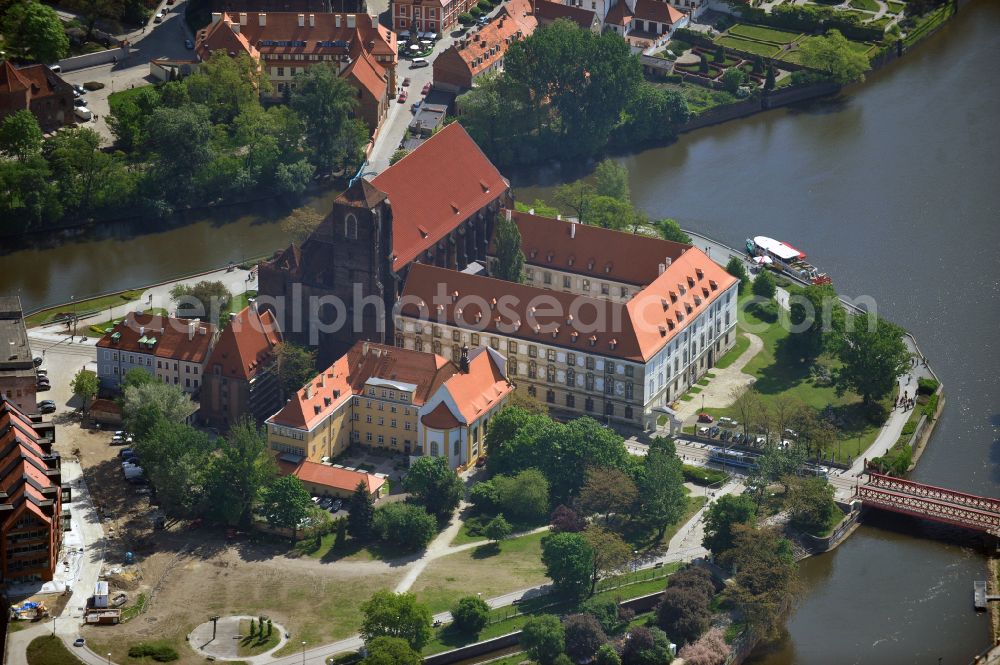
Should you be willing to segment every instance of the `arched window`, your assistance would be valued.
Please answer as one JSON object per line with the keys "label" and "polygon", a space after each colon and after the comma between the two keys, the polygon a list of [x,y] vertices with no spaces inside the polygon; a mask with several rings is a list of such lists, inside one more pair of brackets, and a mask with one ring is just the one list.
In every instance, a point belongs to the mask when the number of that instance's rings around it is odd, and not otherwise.
{"label": "arched window", "polygon": [[358,221],[356,217],[353,213],[349,213],[345,218],[345,230],[344,232],[345,238],[352,239],[357,239],[358,235]]}
{"label": "arched window", "polygon": [[436,458],[439,454],[439,445],[437,441],[432,441],[430,445],[430,455]]}

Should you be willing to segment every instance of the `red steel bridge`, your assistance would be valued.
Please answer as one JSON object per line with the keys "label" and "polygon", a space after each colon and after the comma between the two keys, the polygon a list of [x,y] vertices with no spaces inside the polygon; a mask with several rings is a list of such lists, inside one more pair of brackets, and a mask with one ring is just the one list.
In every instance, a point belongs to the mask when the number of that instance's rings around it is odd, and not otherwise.
{"label": "red steel bridge", "polygon": [[863,505],[966,528],[1000,537],[1000,499],[979,496],[960,492],[876,473],[869,473],[867,481],[856,488],[855,498],[860,499]]}

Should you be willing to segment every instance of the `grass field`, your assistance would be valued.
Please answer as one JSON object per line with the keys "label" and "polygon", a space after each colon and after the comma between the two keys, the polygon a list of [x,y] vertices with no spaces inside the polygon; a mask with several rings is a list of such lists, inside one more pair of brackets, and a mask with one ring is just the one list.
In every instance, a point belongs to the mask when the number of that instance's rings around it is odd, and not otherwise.
{"label": "grass field", "polygon": [[[687,506],[684,513],[678,521],[667,528],[661,538],[656,538],[656,532],[638,528],[633,529],[625,528],[624,538],[628,544],[640,552],[650,549],[654,550],[665,547],[683,525],[687,523],[706,503],[708,497],[702,496],[691,497],[687,496]],[[689,489],[685,487],[685,492],[690,493]]]}
{"label": "grass field", "polygon": [[77,657],[70,652],[60,638],[50,635],[44,635],[36,638],[29,643],[26,652],[28,665],[85,665]]}
{"label": "grass field", "polygon": [[716,364],[716,368],[725,369],[732,365],[750,346],[750,340],[745,334],[739,333],[732,348],[721,357]]}
{"label": "grass field", "polygon": [[778,46],[736,36],[725,35],[716,39],[715,43],[724,45],[724,46],[759,55],[766,57],[773,57],[782,49]]}
{"label": "grass field", "polygon": [[698,114],[715,107],[737,102],[740,100],[730,93],[722,90],[716,91],[692,83],[684,83],[669,89],[679,90],[687,102],[689,108],[693,114]]}
{"label": "grass field", "polygon": [[906,7],[905,3],[899,2],[894,2],[890,0],[887,4],[890,13],[897,14],[901,13],[904,9]]}
{"label": "grass field", "polygon": [[539,533],[503,541],[497,546],[493,544],[485,544],[475,548],[440,558],[430,563],[419,577],[411,590],[436,613],[450,609],[453,603],[463,596],[481,593],[484,598],[491,598],[522,589],[546,583],[548,578],[541,560],[541,540],[547,534]]}
{"label": "grass field", "polygon": [[[788,44],[793,42],[802,35],[799,33],[773,28],[761,26],[745,24],[736,24],[728,30],[727,34],[759,41],[770,42],[777,44]],[[867,0],[866,1],[872,2],[875,0]]]}
{"label": "grass field", "polygon": [[879,4],[874,0],[850,0],[850,6],[855,9],[871,11],[872,12],[877,12],[879,8]]}
{"label": "grass field", "polygon": [[85,300],[75,301],[43,310],[25,317],[25,323],[28,328],[51,322],[57,314],[93,312],[135,301],[142,295],[142,291],[136,290],[130,290]]}
{"label": "grass field", "polygon": [[[281,638],[281,633],[277,630],[273,630],[270,636],[266,636],[266,631],[264,631],[265,636],[260,636],[250,637],[250,620],[244,619],[240,619],[240,634],[245,636],[240,642],[238,648],[237,655],[241,657],[248,656],[253,656],[267,652],[277,646]],[[258,632],[262,629],[258,627]]]}

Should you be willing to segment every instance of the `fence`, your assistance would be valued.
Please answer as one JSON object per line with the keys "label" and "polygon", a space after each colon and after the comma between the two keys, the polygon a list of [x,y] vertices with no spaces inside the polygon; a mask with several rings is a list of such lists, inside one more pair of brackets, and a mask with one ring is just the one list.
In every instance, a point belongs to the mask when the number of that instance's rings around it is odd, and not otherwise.
{"label": "fence", "polygon": [[105,64],[113,62],[126,60],[130,53],[130,48],[126,43],[119,47],[62,59],[58,63],[62,70],[67,72]]}

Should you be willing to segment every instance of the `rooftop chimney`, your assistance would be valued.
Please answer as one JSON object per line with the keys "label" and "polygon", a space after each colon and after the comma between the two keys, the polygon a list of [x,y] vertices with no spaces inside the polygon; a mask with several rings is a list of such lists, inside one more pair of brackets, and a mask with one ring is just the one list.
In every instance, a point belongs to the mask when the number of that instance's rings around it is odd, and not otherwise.
{"label": "rooftop chimney", "polygon": [[461,355],[459,363],[459,368],[462,374],[467,374],[469,371],[469,350],[468,346],[463,344]]}
{"label": "rooftop chimney", "polygon": [[301,13],[297,15],[297,23],[298,27],[304,27],[305,23],[305,15]]}
{"label": "rooftop chimney", "polygon": [[356,28],[356,15],[352,14],[347,14],[347,28]]}
{"label": "rooftop chimney", "polygon": [[239,24],[242,26],[247,25],[247,13],[245,12],[240,12],[239,15]]}
{"label": "rooftop chimney", "polygon": [[220,21],[223,15],[219,12],[212,12],[211,16],[211,20],[212,24],[214,24]]}
{"label": "rooftop chimney", "polygon": [[575,222],[571,222],[570,227],[570,235],[571,239],[575,239],[575,230],[576,224]]}
{"label": "rooftop chimney", "polygon": [[259,26],[266,26],[266,13],[261,12],[263,13],[259,13],[258,17],[259,21]]}
{"label": "rooftop chimney", "polygon": [[335,16],[335,27],[340,29],[341,25],[341,17],[338,13]]}
{"label": "rooftop chimney", "polygon": [[666,264],[662,263],[658,264],[658,274],[661,275],[665,272],[666,268]]}
{"label": "rooftop chimney", "polygon": [[311,27],[315,27],[315,14],[310,13],[312,14],[309,14],[309,26]]}

